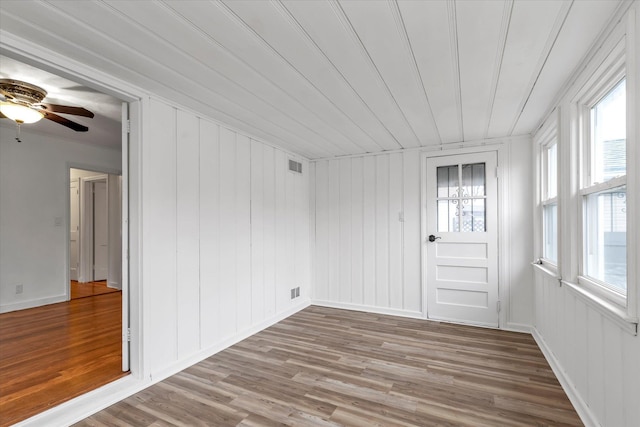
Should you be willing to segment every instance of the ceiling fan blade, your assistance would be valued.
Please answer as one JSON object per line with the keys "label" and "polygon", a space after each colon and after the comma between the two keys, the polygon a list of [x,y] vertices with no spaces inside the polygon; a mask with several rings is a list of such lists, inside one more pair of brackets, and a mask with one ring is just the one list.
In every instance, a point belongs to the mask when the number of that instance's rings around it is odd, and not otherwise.
{"label": "ceiling fan blade", "polygon": [[34,104],[33,107],[38,108],[42,112],[51,112],[82,116],[92,118],[94,117],[94,113],[84,108],[80,107],[67,106],[54,104],[44,103]]}
{"label": "ceiling fan blade", "polygon": [[84,132],[88,131],[88,127],[72,121],[45,110],[46,111],[40,111],[44,114],[44,118],[55,122],[71,129],[77,132]]}

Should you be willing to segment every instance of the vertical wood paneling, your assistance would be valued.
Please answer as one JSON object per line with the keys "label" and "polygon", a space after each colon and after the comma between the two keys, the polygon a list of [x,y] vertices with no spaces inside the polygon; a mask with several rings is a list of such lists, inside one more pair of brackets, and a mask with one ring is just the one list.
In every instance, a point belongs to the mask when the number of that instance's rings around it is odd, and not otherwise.
{"label": "vertical wood paneling", "polygon": [[311,257],[308,260],[309,280],[307,297],[315,298],[316,278],[316,262],[318,254],[316,243],[316,162],[307,162],[308,166],[309,174],[307,181],[308,183],[308,190],[307,194],[308,198],[309,220],[308,226],[309,230],[309,244]]}
{"label": "vertical wood paneling", "polygon": [[263,187],[264,191],[263,206],[264,253],[264,282],[265,294],[264,305],[265,315],[268,317],[276,313],[277,288],[276,287],[276,233],[276,207],[275,203],[276,197],[275,170],[275,152],[274,148],[267,146],[263,146]]}
{"label": "vertical wood paneling", "polygon": [[177,293],[176,297],[178,326],[177,334],[178,342],[178,357],[182,358],[191,354],[200,349],[200,314],[199,233],[199,121],[197,117],[178,110],[177,115],[177,228]]}
{"label": "vertical wood paneling", "polygon": [[265,295],[264,272],[264,254],[265,250],[263,224],[264,217],[263,204],[264,163],[263,152],[263,145],[258,142],[252,140],[251,143],[251,295],[252,323],[264,319],[265,304],[264,299]]}
{"label": "vertical wood paneling", "polygon": [[316,200],[315,204],[316,208],[316,241],[315,246],[316,248],[314,261],[315,279],[313,293],[316,300],[328,300],[329,296],[328,292],[329,276],[329,214],[328,191],[328,161],[315,162],[315,177],[316,187],[315,194]]}
{"label": "vertical wood paneling", "polygon": [[295,282],[296,286],[300,286],[300,298],[308,299],[311,273],[310,264],[311,264],[310,251],[310,231],[309,224],[311,220],[309,206],[310,201],[309,197],[310,191],[310,173],[308,161],[302,161],[303,174],[298,176],[295,187],[295,197],[296,205],[294,221],[296,225],[296,232],[294,238],[294,266],[296,270]]}
{"label": "vertical wood paneling", "polygon": [[376,271],[376,305],[382,307],[389,307],[389,203],[389,156],[376,156],[376,206],[375,210],[376,214],[376,261],[375,265]]}
{"label": "vertical wood paneling", "polygon": [[638,396],[640,396],[640,381],[636,380],[634,381],[628,379],[636,379],[640,378],[640,337],[631,337],[624,334],[621,350],[623,361],[623,372],[625,376],[625,380],[623,383],[623,407],[625,426],[632,426],[640,423],[640,404],[638,404]]}
{"label": "vertical wood paneling", "polygon": [[200,124],[200,187],[200,305],[201,327],[201,346],[205,348],[213,344],[219,336],[220,264],[220,220],[219,216],[220,188],[219,170],[220,166],[219,151],[219,126],[201,119]]}
{"label": "vertical wood paneling", "polygon": [[[566,314],[565,319],[565,325],[563,337],[563,342],[567,345],[563,356],[568,360],[574,360],[581,356],[576,353],[577,340],[575,304],[575,296],[563,291],[563,303],[564,301],[563,309]],[[572,364],[566,367],[568,372],[571,377],[575,377],[577,373],[575,370],[576,364]]]}
{"label": "vertical wood paneling", "polygon": [[236,213],[236,266],[237,300],[237,332],[245,330],[251,325],[252,302],[251,291],[251,217],[250,213],[251,205],[251,174],[250,141],[247,136],[236,134],[236,156],[235,169],[236,197],[235,201]]}
{"label": "vertical wood paneling", "polygon": [[588,310],[587,317],[587,327],[589,331],[587,346],[587,374],[588,398],[590,408],[599,420],[604,420],[604,369],[605,365],[603,343],[603,320],[601,315],[593,310]]}
{"label": "vertical wood paneling", "polygon": [[401,152],[389,155],[389,265],[389,306],[396,309],[403,309],[404,295],[404,286],[402,262],[403,252],[402,234],[403,232],[403,224],[400,220],[400,215],[404,216],[402,199],[403,195],[403,156]]}
{"label": "vertical wood paneling", "polygon": [[146,330],[144,336],[146,365],[153,372],[177,360],[177,322],[175,298],[176,294],[176,153],[176,113],[174,108],[152,99],[149,105],[150,126],[145,129],[152,144],[143,144],[143,189],[142,193],[144,210],[142,223],[144,248],[142,254],[143,276],[146,283],[150,284],[145,292],[144,305],[145,322],[153,327]]}
{"label": "vertical wood paneling", "polygon": [[604,425],[611,426],[620,426],[624,425],[624,415],[623,404],[624,400],[623,391],[624,377],[623,370],[623,357],[620,350],[622,349],[622,331],[608,319],[604,319],[602,341],[604,353],[603,362],[607,368],[604,371],[604,400],[605,412]]}
{"label": "vertical wood paneling", "polygon": [[148,112],[154,124],[145,131],[150,143],[143,145],[143,225],[144,326],[145,367],[151,376],[164,372],[202,350],[210,349],[300,303],[301,299],[291,300],[289,290],[296,285],[308,296],[310,267],[309,163],[303,160],[304,175],[287,172],[287,153],[168,105],[151,99]]}
{"label": "vertical wood paneling", "polygon": [[[580,327],[576,334],[576,352],[582,356],[570,362],[574,363],[577,374],[574,380],[576,388],[582,396],[587,396],[588,390],[588,385],[587,381],[588,375],[587,357],[585,356],[588,351],[588,339],[589,333],[586,327],[587,323],[587,305],[581,300],[576,298],[576,310],[575,314],[576,322]],[[541,314],[545,317],[548,313],[545,309]]]}
{"label": "vertical wood paneling", "polygon": [[281,150],[275,150],[275,222],[276,286],[277,303],[276,308],[277,312],[283,310],[289,305],[290,297],[289,290],[290,280],[287,267],[287,246],[285,237],[287,232],[286,209],[286,188],[287,160],[286,156]]}
{"label": "vertical wood paneling", "polygon": [[350,256],[351,270],[351,302],[355,304],[363,304],[364,293],[363,270],[364,249],[363,244],[364,210],[363,200],[364,196],[363,181],[363,158],[353,158],[351,161],[351,246],[352,248]]}
{"label": "vertical wood paneling", "polygon": [[315,299],[364,306],[385,308],[401,311],[410,311],[414,314],[421,312],[420,217],[420,193],[419,152],[414,152],[318,161],[315,165],[315,241],[316,255],[314,259],[316,271]]}
{"label": "vertical wood paneling", "polygon": [[403,157],[403,210],[404,214],[403,241],[403,247],[404,309],[416,312],[421,311],[421,253],[420,212],[420,155],[416,152],[404,152]]}
{"label": "vertical wood paneling", "polygon": [[328,167],[328,236],[329,240],[328,259],[328,299],[334,301],[339,301],[339,258],[340,250],[339,245],[340,241],[339,230],[339,165],[338,161],[330,161]]}
{"label": "vertical wood paneling", "polygon": [[289,155],[285,154],[283,163],[285,184],[284,190],[285,192],[285,236],[286,234],[285,246],[286,260],[290,260],[294,262],[286,262],[285,266],[286,270],[286,285],[284,290],[290,304],[295,302],[291,297],[291,289],[297,287],[295,271],[295,246],[294,244],[296,224],[295,219],[296,209],[295,190],[296,182],[301,176],[288,171],[288,165]]}
{"label": "vertical wood paneling", "polygon": [[363,280],[364,284],[363,299],[364,305],[371,306],[375,306],[376,302],[376,158],[372,156],[363,158],[363,187],[363,203],[364,207],[363,230]]}
{"label": "vertical wood paneling", "polygon": [[351,275],[352,271],[351,254],[352,250],[351,233],[352,197],[351,184],[351,158],[339,160],[339,186],[338,190],[339,194],[339,227],[338,231],[339,235],[338,280],[338,297],[339,301],[348,302],[352,302],[351,289]]}
{"label": "vertical wood paneling", "polygon": [[[628,379],[640,379],[640,338],[626,332],[619,326],[567,288],[558,286],[557,281],[541,273],[536,273],[535,325],[538,333],[543,337],[548,348],[554,355],[576,394],[580,397],[596,419],[603,425],[622,426],[635,426],[640,415],[636,398],[640,393],[640,382]],[[552,301],[557,298],[557,305]]]}
{"label": "vertical wood paneling", "polygon": [[220,131],[220,256],[220,329],[222,339],[232,336],[237,330],[237,301],[236,250],[236,190],[235,186],[236,152],[236,134],[221,126]]}

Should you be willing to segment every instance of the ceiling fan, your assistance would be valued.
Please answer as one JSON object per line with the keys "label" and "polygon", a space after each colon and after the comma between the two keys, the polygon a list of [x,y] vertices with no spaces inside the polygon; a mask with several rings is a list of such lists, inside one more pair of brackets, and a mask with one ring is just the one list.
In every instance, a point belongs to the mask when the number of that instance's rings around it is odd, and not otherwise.
{"label": "ceiling fan", "polygon": [[94,114],[90,111],[84,108],[46,103],[42,102],[48,93],[43,89],[30,83],[17,80],[9,79],[0,79],[0,94],[5,98],[0,103],[0,118],[8,118],[15,121],[19,125],[26,123],[34,123],[43,118],[53,121],[77,132],[87,132],[89,128],[59,115],[55,113],[59,113],[93,118]]}

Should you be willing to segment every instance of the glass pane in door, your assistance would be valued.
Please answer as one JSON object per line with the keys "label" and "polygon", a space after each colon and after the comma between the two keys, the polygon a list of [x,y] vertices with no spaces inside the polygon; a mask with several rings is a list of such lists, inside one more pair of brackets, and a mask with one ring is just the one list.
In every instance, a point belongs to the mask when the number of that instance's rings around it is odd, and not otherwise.
{"label": "glass pane in door", "polygon": [[436,197],[441,198],[457,197],[459,188],[458,169],[458,165],[454,165],[450,166],[437,167],[437,189],[438,193]]}
{"label": "glass pane in door", "polygon": [[481,196],[485,196],[485,163],[477,163],[475,164],[466,164],[462,165],[462,192],[461,196],[474,197]]}
{"label": "glass pane in door", "polygon": [[453,200],[437,200],[438,214],[437,213],[438,220],[438,232],[459,232],[458,205],[459,199],[455,199]]}

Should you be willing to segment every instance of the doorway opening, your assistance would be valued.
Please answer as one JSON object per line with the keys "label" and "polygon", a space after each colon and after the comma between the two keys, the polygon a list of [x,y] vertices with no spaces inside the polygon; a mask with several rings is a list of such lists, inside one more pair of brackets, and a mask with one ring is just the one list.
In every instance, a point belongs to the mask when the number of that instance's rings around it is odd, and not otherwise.
{"label": "doorway opening", "polygon": [[122,175],[108,174],[98,171],[74,168],[70,168],[69,177],[70,186],[69,233],[69,255],[70,299],[80,298],[121,291],[122,285]]}

